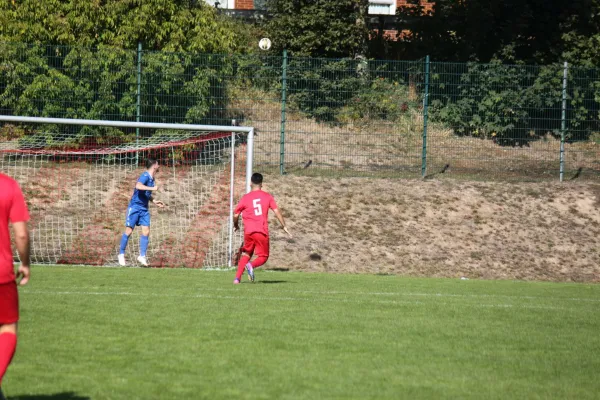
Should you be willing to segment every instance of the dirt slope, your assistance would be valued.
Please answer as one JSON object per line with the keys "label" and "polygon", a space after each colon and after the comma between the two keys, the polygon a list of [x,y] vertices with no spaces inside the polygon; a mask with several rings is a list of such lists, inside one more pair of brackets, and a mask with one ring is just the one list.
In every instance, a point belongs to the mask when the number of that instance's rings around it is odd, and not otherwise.
{"label": "dirt slope", "polygon": [[600,282],[600,186],[590,183],[486,183],[451,180],[391,180],[359,178],[345,178],[339,179],[292,176],[265,175],[265,189],[274,194],[295,235],[294,240],[288,240],[272,220],[271,258],[265,268],[288,268],[292,270],[339,272],[384,273],[418,276],[593,282]]}

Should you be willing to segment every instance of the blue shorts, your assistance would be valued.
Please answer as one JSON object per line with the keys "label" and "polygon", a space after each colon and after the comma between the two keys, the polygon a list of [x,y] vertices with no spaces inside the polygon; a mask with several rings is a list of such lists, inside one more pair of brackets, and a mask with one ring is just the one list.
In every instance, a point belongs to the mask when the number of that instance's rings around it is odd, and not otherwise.
{"label": "blue shorts", "polygon": [[125,226],[132,228],[136,226],[150,226],[150,215],[149,210],[135,207],[128,207],[127,212]]}

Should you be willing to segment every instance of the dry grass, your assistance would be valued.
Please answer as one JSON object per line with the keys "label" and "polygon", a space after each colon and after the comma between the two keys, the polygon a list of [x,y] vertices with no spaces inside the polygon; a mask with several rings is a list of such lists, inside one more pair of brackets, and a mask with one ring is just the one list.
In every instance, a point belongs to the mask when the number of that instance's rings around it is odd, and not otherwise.
{"label": "dry grass", "polygon": [[[311,160],[312,166],[351,171],[369,171],[376,174],[386,171],[410,171],[417,176],[421,168],[423,116],[418,110],[409,110],[400,121],[362,120],[339,126],[317,122],[288,106],[285,125],[285,164],[288,169],[300,166]],[[428,171],[436,171],[450,163],[452,173],[486,179],[500,178],[531,179],[557,179],[559,170],[560,141],[550,135],[521,147],[501,146],[491,141],[472,137],[457,137],[451,129],[431,122],[428,127],[428,144],[427,149]],[[232,110],[244,116],[243,124],[256,127],[258,134],[255,150],[257,166],[279,165],[281,136],[281,105],[278,97],[249,88],[232,103]],[[567,173],[572,174],[581,167],[584,177],[597,177],[600,173],[600,146],[591,141],[583,143],[566,143],[565,148],[565,166]]]}
{"label": "dry grass", "polygon": [[310,177],[268,175],[266,188],[275,195],[296,237],[290,242],[275,228],[270,266],[295,270],[395,274],[421,276],[589,282],[600,282],[600,186],[589,183],[534,183],[516,184],[492,182],[487,183],[431,180],[383,180],[360,178],[331,179]]}

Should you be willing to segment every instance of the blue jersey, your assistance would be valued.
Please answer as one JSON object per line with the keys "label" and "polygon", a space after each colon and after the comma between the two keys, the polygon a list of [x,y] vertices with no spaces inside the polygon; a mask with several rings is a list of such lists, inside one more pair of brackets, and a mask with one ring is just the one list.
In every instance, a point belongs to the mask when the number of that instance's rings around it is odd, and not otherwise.
{"label": "blue jersey", "polygon": [[[149,200],[150,200],[152,192],[139,190],[135,188],[131,199],[129,204],[129,208],[135,208],[148,209]],[[146,171],[140,177],[137,182],[149,187],[154,187],[155,182],[152,176]]]}

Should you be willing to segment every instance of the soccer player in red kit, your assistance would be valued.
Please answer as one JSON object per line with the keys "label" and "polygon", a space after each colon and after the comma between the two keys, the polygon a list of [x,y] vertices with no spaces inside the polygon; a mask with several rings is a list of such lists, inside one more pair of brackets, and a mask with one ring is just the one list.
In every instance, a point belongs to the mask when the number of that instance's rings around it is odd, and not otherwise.
{"label": "soccer player in red kit", "polygon": [[[16,281],[17,277],[21,278],[20,285],[24,285],[28,282],[30,275],[29,259],[30,253],[30,242],[27,224],[29,217],[28,210],[18,183],[11,178],[0,173],[0,387],[5,373],[15,352],[17,340],[17,324],[19,317],[19,311],[17,285]],[[17,250],[21,261],[17,275],[15,275],[8,222],[12,222]],[[0,399],[4,398],[0,388]]]}
{"label": "soccer player in red kit", "polygon": [[[263,176],[258,173],[254,173],[251,178],[251,191],[242,197],[234,212],[233,220],[235,232],[239,230],[239,217],[242,215],[244,226],[244,241],[241,250],[242,253],[238,263],[238,268],[234,284],[239,284],[245,268],[248,273],[249,280],[254,282],[254,269],[265,264],[269,256],[268,212],[271,208],[283,229],[291,238],[292,236],[285,224],[284,218],[278,208],[274,199],[269,193],[262,191]],[[251,263],[250,261],[253,255],[257,256]]]}

